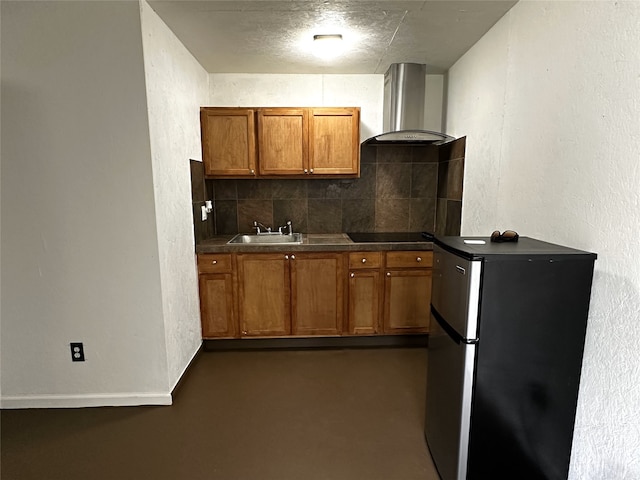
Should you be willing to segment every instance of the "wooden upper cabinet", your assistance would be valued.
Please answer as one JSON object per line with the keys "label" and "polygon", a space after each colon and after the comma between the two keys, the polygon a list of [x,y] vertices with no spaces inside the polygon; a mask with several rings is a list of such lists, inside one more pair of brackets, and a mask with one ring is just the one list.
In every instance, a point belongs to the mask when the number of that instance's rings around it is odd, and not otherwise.
{"label": "wooden upper cabinet", "polygon": [[200,111],[201,119],[201,133],[203,161],[206,176],[228,177],[255,176],[256,172],[256,142],[255,109],[234,108],[202,107]]}
{"label": "wooden upper cabinet", "polygon": [[360,148],[359,139],[360,107],[270,108],[237,108],[201,107],[201,128],[203,159],[206,176],[211,178],[284,177],[324,177],[341,176],[358,177],[360,171],[359,160]]}
{"label": "wooden upper cabinet", "polygon": [[360,109],[356,107],[350,108],[311,108],[309,118],[309,172],[315,175],[359,175],[359,158],[360,146],[359,137]]}
{"label": "wooden upper cabinet", "polygon": [[308,172],[308,110],[301,108],[271,108],[258,110],[258,141],[259,175],[302,175]]}

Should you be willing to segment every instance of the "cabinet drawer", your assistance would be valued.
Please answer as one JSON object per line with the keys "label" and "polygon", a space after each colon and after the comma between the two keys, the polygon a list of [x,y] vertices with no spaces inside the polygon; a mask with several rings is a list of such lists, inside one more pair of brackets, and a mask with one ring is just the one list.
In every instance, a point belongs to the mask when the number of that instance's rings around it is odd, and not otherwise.
{"label": "cabinet drawer", "polygon": [[382,252],[355,252],[349,254],[349,269],[370,268],[380,268],[382,261]]}
{"label": "cabinet drawer", "polygon": [[386,268],[411,268],[413,267],[428,268],[432,267],[433,263],[433,251],[397,251],[395,252],[387,252],[386,257]]}
{"label": "cabinet drawer", "polygon": [[231,254],[200,254],[197,259],[198,267],[198,273],[227,273],[231,272],[232,265]]}

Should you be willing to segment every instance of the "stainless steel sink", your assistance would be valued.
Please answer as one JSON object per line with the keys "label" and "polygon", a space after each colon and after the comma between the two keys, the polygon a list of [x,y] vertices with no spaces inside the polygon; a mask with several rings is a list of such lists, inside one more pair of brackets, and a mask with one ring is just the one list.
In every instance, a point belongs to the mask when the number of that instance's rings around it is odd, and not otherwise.
{"label": "stainless steel sink", "polygon": [[227,244],[242,244],[265,245],[296,244],[302,244],[302,233],[294,233],[290,235],[280,234],[275,234],[264,234],[260,235],[254,234],[238,234],[231,239]]}

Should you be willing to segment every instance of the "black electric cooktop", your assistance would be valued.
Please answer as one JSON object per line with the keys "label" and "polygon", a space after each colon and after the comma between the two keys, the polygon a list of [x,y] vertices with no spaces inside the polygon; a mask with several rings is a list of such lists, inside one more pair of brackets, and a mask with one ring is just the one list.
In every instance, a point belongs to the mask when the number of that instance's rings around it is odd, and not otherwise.
{"label": "black electric cooktop", "polygon": [[433,241],[433,235],[427,232],[383,232],[379,233],[346,233],[354,243],[376,243],[396,242],[400,243],[423,242]]}

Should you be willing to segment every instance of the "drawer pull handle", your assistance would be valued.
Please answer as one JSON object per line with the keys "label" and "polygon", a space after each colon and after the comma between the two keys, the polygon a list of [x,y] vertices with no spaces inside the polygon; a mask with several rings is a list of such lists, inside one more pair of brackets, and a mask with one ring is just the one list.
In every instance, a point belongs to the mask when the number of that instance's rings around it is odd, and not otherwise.
{"label": "drawer pull handle", "polygon": [[217,264],[217,260],[213,260],[211,263],[213,264],[211,265],[216,265]]}
{"label": "drawer pull handle", "polygon": [[417,257],[416,260],[417,262],[421,262],[422,260],[422,258],[421,257]]}
{"label": "drawer pull handle", "polygon": [[363,264],[366,263],[367,259],[366,261],[366,258],[362,258],[362,262]]}

